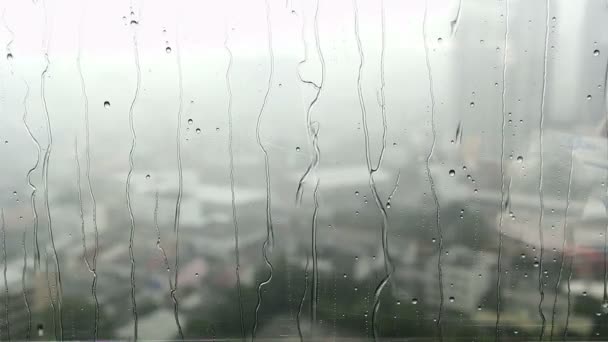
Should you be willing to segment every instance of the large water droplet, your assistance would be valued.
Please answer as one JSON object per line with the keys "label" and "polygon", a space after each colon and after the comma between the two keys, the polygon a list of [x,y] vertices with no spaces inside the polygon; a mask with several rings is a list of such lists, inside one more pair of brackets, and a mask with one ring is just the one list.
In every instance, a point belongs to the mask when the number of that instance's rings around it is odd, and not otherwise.
{"label": "large water droplet", "polygon": [[104,107],[107,109],[108,107],[109,109],[111,105],[109,101],[105,101],[104,103]]}
{"label": "large water droplet", "polygon": [[600,54],[600,50],[597,50],[597,49],[593,51],[593,55],[595,56],[599,56]]}
{"label": "large water droplet", "polygon": [[418,299],[416,298],[412,298],[411,302],[414,306],[415,305],[418,303]]}
{"label": "large water droplet", "polygon": [[453,177],[455,174],[455,170],[451,169],[450,171],[449,169],[449,175]]}

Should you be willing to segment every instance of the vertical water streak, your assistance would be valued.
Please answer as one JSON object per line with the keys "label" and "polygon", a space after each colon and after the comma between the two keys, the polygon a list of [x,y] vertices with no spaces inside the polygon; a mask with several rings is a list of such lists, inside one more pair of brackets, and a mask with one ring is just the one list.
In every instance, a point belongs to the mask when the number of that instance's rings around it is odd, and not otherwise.
{"label": "vertical water streak", "polygon": [[298,334],[301,342],[303,342],[304,341],[301,327],[301,316],[307,292],[308,286],[308,278],[309,262],[309,258],[307,254],[306,259],[306,261],[304,279],[304,288],[298,308],[297,316],[296,318]]}
{"label": "vertical water streak", "polygon": [[[312,147],[311,160],[306,170],[299,180],[296,195],[296,204],[300,205],[302,200],[304,185],[308,177],[312,173],[316,173],[320,160],[318,144],[317,136],[312,119],[312,109],[318,101],[323,85],[325,77],[325,63],[322,51],[320,45],[318,26],[318,16],[320,0],[317,0],[314,18],[314,31],[316,51],[321,65],[321,76],[318,84],[313,81],[304,80],[298,70],[299,80],[303,83],[313,86],[316,92],[313,98],[306,109],[306,121],[308,144]],[[301,33],[302,43],[304,47],[304,59],[298,63],[298,67],[306,63],[308,59],[308,49],[304,34],[305,24],[305,18],[303,17],[302,31]]]}
{"label": "vertical water streak", "polygon": [[167,272],[168,278],[168,282],[170,291],[173,290],[173,281],[171,275],[171,270],[166,252],[162,246],[161,239],[161,235],[160,228],[158,222],[159,200],[159,194],[157,190],[155,193],[155,203],[153,216],[155,229],[157,235],[156,246],[160,253],[164,263],[165,268]]}
{"label": "vertical water streak", "polygon": [[496,296],[497,303],[496,306],[495,342],[499,340],[500,330],[501,279],[502,275],[501,263],[503,239],[503,230],[504,212],[507,208],[507,204],[505,202],[505,186],[504,163],[505,141],[506,109],[506,88],[507,66],[508,45],[509,31],[509,0],[505,0],[505,21],[504,44],[503,60],[502,79],[501,108],[502,113],[501,136],[500,172],[501,190],[501,197],[499,205],[499,220],[498,243],[497,269]]}
{"label": "vertical water streak", "polygon": [[49,299],[49,303],[51,310],[52,314],[53,330],[53,334],[56,340],[58,340],[57,334],[57,330],[56,313],[55,301],[53,297],[49,275],[48,266],[48,253],[45,249],[45,273]]}
{"label": "vertical water streak", "polygon": [[83,261],[89,272],[94,273],[88,260],[88,253],[86,245],[85,223],[84,216],[84,207],[82,197],[81,171],[79,159],[78,146],[77,140],[75,137],[74,144],[74,156],[76,167],[76,179],[78,192],[79,208],[80,223],[81,233],[81,240],[83,257]]}
{"label": "vertical water streak", "polygon": [[542,323],[539,338],[542,341],[546,324],[546,319],[542,309],[542,305],[544,298],[543,273],[544,237],[543,236],[542,225],[544,214],[543,183],[543,137],[544,121],[545,101],[546,93],[548,54],[550,19],[550,0],[546,0],[546,24],[545,29],[544,46],[542,84],[542,93],[540,110],[539,133],[539,155],[540,159],[539,170],[539,184],[538,188],[540,209],[538,226],[540,247],[539,255],[538,288],[540,297],[538,305],[538,310]]}
{"label": "vertical water streak", "polygon": [[[320,182],[316,171],[320,162],[321,152],[318,143],[318,136],[321,124],[317,121],[312,121],[312,109],[318,101],[322,90],[325,77],[326,66],[320,43],[318,23],[318,19],[320,0],[317,0],[314,17],[314,35],[316,52],[321,65],[321,72],[320,79],[318,84],[310,80],[304,80],[298,69],[298,76],[300,81],[305,84],[310,85],[316,90],[313,98],[309,103],[307,107],[305,116],[306,122],[308,143],[312,148],[310,162],[306,170],[299,180],[296,195],[296,205],[300,205],[302,200],[303,192],[303,186],[310,174],[313,173],[316,179],[316,182],[313,194],[314,207],[312,216],[311,231],[311,251],[313,263],[311,291],[310,322],[311,338],[314,336],[314,326],[316,322],[318,295],[318,284],[317,240],[317,229],[318,197]],[[298,68],[308,61],[308,50],[305,38],[305,18],[303,17],[301,36],[302,42],[304,49],[304,58],[298,64]],[[300,323],[301,311],[306,293],[306,288],[305,288],[298,314],[298,329],[301,340],[302,338]],[[305,279],[307,285],[308,273],[308,268],[305,271]],[[307,268],[309,262],[307,257]]]}
{"label": "vertical water streak", "polygon": [[462,5],[462,0],[459,0],[458,5],[456,16],[450,23],[450,37],[454,37],[456,33],[457,32],[461,17]]}
{"label": "vertical water streak", "polygon": [[270,17],[270,9],[269,0],[265,0],[265,6],[268,42],[268,49],[270,68],[267,84],[267,88],[258,115],[256,127],[256,139],[258,144],[264,155],[266,194],[266,225],[267,231],[266,238],[262,247],[262,251],[264,262],[269,270],[269,274],[267,278],[258,285],[257,292],[257,303],[255,308],[252,332],[252,339],[254,339],[257,331],[259,310],[262,303],[262,288],[271,282],[273,274],[273,267],[269,255],[269,248],[274,245],[274,235],[271,211],[271,193],[270,174],[269,155],[261,140],[260,129],[262,116],[267,103],[272,86],[274,71],[274,57],[272,39],[272,29]]}
{"label": "vertical water streak", "polygon": [[22,246],[24,255],[23,260],[22,275],[21,280],[22,284],[22,293],[27,314],[27,328],[25,338],[29,342],[31,334],[32,316],[29,300],[27,293],[26,282],[27,258],[26,237],[26,231],[23,231]]}
{"label": "vertical water streak", "polygon": [[[568,176],[568,185],[566,199],[566,203],[564,215],[563,236],[562,244],[561,249],[562,255],[557,279],[555,287],[555,292],[553,304],[551,323],[550,340],[553,341],[553,336],[555,325],[556,307],[557,305],[558,293],[564,266],[564,263],[566,254],[568,231],[568,214],[570,203],[570,196],[572,183],[573,163],[573,146],[571,146],[570,157],[570,168]],[[568,286],[570,285],[568,282]]]}
{"label": "vertical water streak", "polygon": [[179,258],[179,235],[182,193],[183,193],[183,174],[181,154],[181,131],[183,100],[183,81],[181,59],[179,43],[179,31],[177,27],[175,40],[176,50],[176,61],[178,72],[179,102],[177,116],[177,123],[176,142],[177,148],[176,152],[177,156],[178,180],[178,192],[175,207],[174,225],[175,243],[175,249],[174,286],[171,290],[171,296],[174,308],[174,317],[180,338],[184,341],[184,336],[179,319],[178,308],[178,301],[176,295],[178,288]]}
{"label": "vertical water streak", "polygon": [[[5,47],[5,48],[7,55],[11,55],[11,46],[14,41],[14,33],[8,24],[8,23],[6,19],[6,8],[4,8],[2,12],[2,19],[4,26],[4,27],[8,32],[10,36],[10,38]],[[12,74],[12,69],[11,72]]]}
{"label": "vertical water streak", "polygon": [[4,209],[1,209],[1,228],[2,236],[3,258],[3,274],[5,294],[5,323],[7,338],[10,342],[11,338],[10,330],[9,309],[9,290],[7,276],[7,263],[6,238],[6,229],[5,220]]}
{"label": "vertical water streak", "polygon": [[41,95],[44,115],[46,120],[47,132],[47,138],[48,140],[43,160],[42,171],[44,191],[44,200],[48,225],[48,232],[56,267],[57,293],[57,305],[59,316],[59,330],[61,339],[63,339],[63,321],[62,300],[63,295],[59,257],[57,251],[54,240],[49,200],[49,185],[48,181],[49,173],[50,161],[53,145],[53,137],[50,117],[45,93],[46,87],[46,77],[50,66],[49,53],[50,38],[46,36],[48,29],[49,31],[46,5],[46,1],[43,0],[42,3],[44,15],[44,23],[45,31],[43,40],[44,52],[45,66],[41,74]]}
{"label": "vertical water streak", "polygon": [[[89,271],[92,272],[92,278],[91,291],[95,304],[94,340],[98,339],[99,314],[100,308],[97,296],[97,275],[96,264],[99,242],[99,238],[97,222],[97,210],[96,201],[92,187],[90,173],[91,169],[90,164],[90,135],[89,112],[89,104],[84,77],[82,70],[82,66],[81,59],[82,51],[83,27],[85,18],[87,1],[84,1],[79,27],[77,61],[77,67],[79,75],[82,95],[83,99],[83,106],[85,130],[85,173],[89,195],[92,203],[92,218],[94,233],[94,239],[95,247],[93,253],[92,263],[88,264],[88,259],[85,257]],[[84,221],[83,223],[83,235],[84,233]],[[84,234],[83,236],[83,244],[84,242]]]}
{"label": "vertical water streak", "polygon": [[381,241],[383,253],[385,275],[382,280],[378,284],[374,293],[374,301],[371,321],[372,325],[372,333],[375,340],[378,336],[377,325],[378,312],[380,305],[380,296],[384,288],[389,281],[394,270],[390,257],[389,251],[388,238],[389,223],[384,202],[379,195],[375,182],[374,175],[380,168],[386,147],[387,122],[386,118],[385,85],[385,70],[384,66],[385,44],[385,15],[384,0],[380,0],[381,12],[381,46],[380,69],[381,82],[380,93],[380,104],[383,128],[382,135],[382,145],[376,166],[374,168],[371,163],[369,140],[369,130],[365,113],[360,79],[363,60],[362,58],[363,54],[361,42],[358,32],[358,17],[356,20],[356,32],[359,51],[361,59],[358,82],[359,96],[362,112],[362,117],[365,143],[367,168],[369,173],[369,185],[377,207],[382,217],[381,231],[382,237]]}
{"label": "vertical water streak", "polygon": [[[608,307],[608,289],[607,287],[608,281],[608,223],[604,232],[604,259],[603,292],[603,300],[602,305],[604,309]],[[606,151],[608,159],[608,89],[605,87],[608,86],[608,65],[607,63],[605,70],[603,89],[604,89],[604,100],[605,118],[605,132],[607,140]],[[605,203],[608,215],[608,194],[607,192],[606,202]],[[606,180],[608,183],[608,172],[606,176]]]}
{"label": "vertical water streak", "polygon": [[563,341],[567,340],[568,334],[569,323],[571,311],[571,283],[573,271],[573,267],[575,260],[575,253],[576,247],[572,231],[569,231],[568,237],[570,241],[568,243],[572,252],[570,259],[569,272],[567,280],[567,304],[566,317],[564,326],[563,337]]}
{"label": "vertical water streak", "polygon": [[389,201],[395,194],[399,187],[400,178],[400,174],[401,170],[399,168],[398,172],[393,188],[390,193],[389,198],[388,196]]}
{"label": "vertical water streak", "polygon": [[311,224],[312,228],[311,230],[312,234],[311,240],[312,244],[311,248],[313,265],[311,284],[311,288],[310,325],[311,323],[310,332],[310,336],[314,341],[314,329],[316,324],[317,316],[318,294],[318,264],[317,253],[318,255],[317,246],[317,226],[319,202],[318,201],[318,192],[321,180],[317,179],[313,194],[314,207]]}
{"label": "vertical water streak", "polygon": [[431,103],[431,120],[432,144],[425,162],[427,176],[429,180],[431,192],[436,208],[435,222],[438,233],[438,240],[439,244],[438,249],[438,261],[437,266],[438,272],[439,292],[440,298],[439,302],[438,315],[436,322],[438,332],[439,340],[443,341],[442,323],[441,321],[444,303],[443,280],[441,259],[443,252],[443,234],[440,219],[440,207],[433,177],[430,168],[430,161],[432,157],[436,143],[435,114],[435,104],[434,87],[432,75],[426,29],[428,9],[428,0],[426,0],[425,5],[422,28],[423,34],[423,39],[425,54],[426,67],[429,81],[429,92]]}
{"label": "vertical water streak", "polygon": [[41,153],[41,146],[39,142],[32,132],[27,122],[28,113],[27,102],[29,98],[30,90],[29,84],[24,79],[24,82],[26,89],[23,101],[23,113],[22,120],[26,131],[31,140],[34,144],[37,152],[36,156],[36,160],[33,166],[28,171],[26,175],[27,182],[31,189],[30,198],[30,203],[32,210],[34,250],[34,266],[37,270],[40,266],[40,254],[38,236],[38,230],[39,222],[36,204],[36,198],[37,188],[33,183],[31,177],[32,173],[37,169],[40,161]]}
{"label": "vertical water streak", "polygon": [[[161,239],[161,235],[160,228],[158,223],[159,201],[159,195],[158,190],[155,193],[155,202],[153,216],[154,225],[157,235],[156,246],[160,253],[163,260],[164,264],[167,274],[169,290],[169,296],[173,302],[174,308],[174,317],[180,337],[183,341],[184,337],[182,330],[181,325],[179,321],[177,310],[178,303],[175,296],[176,290],[176,283],[174,279],[172,279],[172,273],[168,258],[165,250],[162,246]],[[175,270],[176,274],[178,272]]]}
{"label": "vertical water streak", "polygon": [[130,186],[132,174],[134,170],[134,164],[133,157],[136,146],[136,134],[134,126],[134,108],[138,98],[141,80],[141,71],[139,61],[139,57],[137,35],[137,25],[131,25],[133,27],[133,39],[134,59],[136,70],[136,88],[129,110],[129,126],[131,133],[131,148],[129,154],[129,170],[127,176],[125,188],[126,204],[130,220],[129,254],[130,258],[131,266],[130,276],[131,280],[131,296],[132,312],[134,323],[133,330],[134,328],[134,340],[138,340],[138,317],[135,293],[135,269],[134,246],[135,221],[131,203],[130,192]]}
{"label": "vertical water streak", "polygon": [[234,230],[235,252],[235,269],[237,285],[237,291],[239,308],[240,324],[242,339],[245,340],[244,312],[243,308],[242,293],[240,275],[240,264],[239,241],[239,229],[237,217],[235,190],[234,159],[233,142],[233,128],[232,105],[233,98],[230,80],[230,76],[233,60],[232,52],[228,45],[228,31],[226,28],[225,32],[224,47],[228,55],[228,63],[225,75],[225,79],[228,96],[227,112],[228,118],[228,124],[229,128],[228,133],[228,141],[230,177],[231,202],[232,216],[232,221]]}

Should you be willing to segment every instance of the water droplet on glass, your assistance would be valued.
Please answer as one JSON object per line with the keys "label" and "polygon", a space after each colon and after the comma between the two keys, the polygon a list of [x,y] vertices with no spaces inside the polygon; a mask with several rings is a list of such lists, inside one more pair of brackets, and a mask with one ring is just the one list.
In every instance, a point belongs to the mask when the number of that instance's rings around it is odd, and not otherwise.
{"label": "water droplet on glass", "polygon": [[418,303],[418,299],[416,298],[412,298],[411,302],[414,306],[415,305]]}
{"label": "water droplet on glass", "polygon": [[300,147],[296,147],[296,152],[299,152],[300,151]]}
{"label": "water droplet on glass", "polygon": [[12,53],[8,53],[6,57],[7,57],[8,60],[12,60],[13,56]]}
{"label": "water droplet on glass", "polygon": [[452,295],[450,298],[449,296],[449,300],[452,304],[455,300],[455,299]]}
{"label": "water droplet on glass", "polygon": [[593,55],[595,56],[599,56],[600,54],[600,50],[597,50],[597,49],[593,51]]}
{"label": "water droplet on glass", "polygon": [[441,44],[443,40],[440,36],[437,40],[438,43]]}
{"label": "water droplet on glass", "polygon": [[166,51],[167,54],[171,53],[172,50],[171,47],[166,47],[165,51]]}
{"label": "water droplet on glass", "polygon": [[195,274],[196,277],[199,277],[199,273],[197,271]]}
{"label": "water droplet on glass", "polygon": [[587,95],[586,98],[587,100],[591,100],[592,99],[592,95]]}
{"label": "water droplet on glass", "polygon": [[355,196],[359,196],[359,191],[355,191],[354,195],[355,193]]}
{"label": "water droplet on glass", "polygon": [[197,134],[200,134],[201,133],[201,129],[200,128],[196,128],[196,130],[195,130]]}
{"label": "water droplet on glass", "polygon": [[188,119],[188,121],[187,121],[189,125],[193,124],[193,119]]}
{"label": "water droplet on glass", "polygon": [[517,158],[517,162],[520,163],[524,162],[523,161],[523,156],[518,156]]}
{"label": "water droplet on glass", "polygon": [[346,273],[344,273],[343,276],[343,278],[347,278],[348,277]]}
{"label": "water droplet on glass", "polygon": [[104,103],[104,107],[107,109],[108,107],[109,109],[111,105],[109,101],[105,101]]}
{"label": "water droplet on glass", "polygon": [[139,22],[135,20],[131,20],[130,24],[133,26],[137,25],[138,23]]}
{"label": "water droplet on glass", "polygon": [[475,103],[474,102],[470,102],[470,107],[475,107]]}
{"label": "water droplet on glass", "polygon": [[151,175],[150,177],[150,174],[148,174],[144,177],[147,179],[150,179]]}
{"label": "water droplet on glass", "polygon": [[587,292],[585,291],[583,291],[582,295],[585,296],[587,296]]}
{"label": "water droplet on glass", "polygon": [[535,268],[539,267],[539,262],[538,261],[534,261],[533,265]]}
{"label": "water droplet on glass", "polygon": [[455,174],[455,170],[451,169],[449,172],[449,175],[453,177]]}

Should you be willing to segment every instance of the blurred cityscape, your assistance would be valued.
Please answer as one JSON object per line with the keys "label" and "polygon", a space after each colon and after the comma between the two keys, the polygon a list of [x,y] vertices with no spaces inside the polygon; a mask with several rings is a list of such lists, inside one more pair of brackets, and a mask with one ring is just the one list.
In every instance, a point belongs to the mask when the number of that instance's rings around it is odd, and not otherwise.
{"label": "blurred cityscape", "polygon": [[[387,1],[388,42],[396,42],[387,66],[387,87],[378,74],[380,12],[366,3],[359,10],[366,61],[363,82],[357,72],[361,60],[352,28],[349,2],[322,5],[324,23],[336,15],[336,26],[325,25],[320,44],[326,53],[327,75],[319,75],[322,60],[314,55],[313,4],[272,4],[277,59],[268,102],[262,103],[268,71],[265,34],[264,5],[251,5],[261,22],[233,21],[234,69],[229,69],[222,30],[205,64],[186,52],[195,38],[183,39],[186,92],[174,89],[173,60],[159,62],[176,42],[149,37],[173,26],[159,19],[164,9],[153,3],[146,10],[150,20],[133,29],[121,15],[112,26],[126,37],[116,49],[128,62],[90,64],[86,76],[88,98],[81,94],[73,47],[50,54],[49,75],[41,74],[45,60],[33,52],[20,60],[20,37],[30,37],[15,17],[6,22],[1,39],[17,42],[2,69],[0,88],[2,155],[2,294],[0,298],[0,340],[128,340],[136,337],[146,340],[235,340],[240,338],[330,340],[406,339],[519,340],[543,339],[602,340],[608,339],[607,242],[608,123],[606,119],[606,55],[599,52],[608,45],[606,10],[602,3],[563,3],[546,13],[545,4],[506,0],[493,4],[446,1],[429,6]],[[130,30],[140,30],[143,81],[141,98],[135,102]],[[301,47],[293,54],[290,35],[301,31],[310,58],[300,71]],[[8,13],[17,16],[28,8],[31,4],[8,4]],[[309,87],[307,80],[327,77],[325,88]],[[309,166],[311,171],[304,180],[301,204],[296,197],[299,184]],[[429,9],[429,32],[422,31],[422,17]],[[58,33],[56,45],[74,43]],[[402,14],[409,20],[402,27],[393,21]],[[131,118],[138,136],[136,142],[129,128]],[[55,30],[71,33],[60,20]],[[230,97],[226,87],[230,76],[234,85]],[[54,146],[46,130],[53,123]],[[61,3],[49,16],[59,19]],[[247,40],[259,40],[253,52]],[[505,23],[512,27],[506,43]],[[92,120],[84,121],[83,107]],[[127,13],[115,0],[111,5]]]}

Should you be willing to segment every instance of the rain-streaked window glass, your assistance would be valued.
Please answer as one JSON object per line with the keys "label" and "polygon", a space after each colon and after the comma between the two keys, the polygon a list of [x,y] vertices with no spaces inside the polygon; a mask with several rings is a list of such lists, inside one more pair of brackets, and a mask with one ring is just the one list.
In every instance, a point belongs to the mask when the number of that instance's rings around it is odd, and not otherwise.
{"label": "rain-streaked window glass", "polygon": [[608,154],[607,124],[608,2],[601,0],[228,0],[224,1],[88,0],[6,0],[0,4],[0,216],[0,340],[197,340],[284,339],[309,341],[350,339],[505,340],[608,340],[607,208]]}

